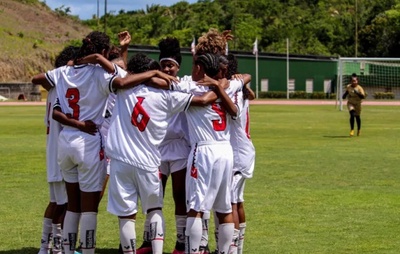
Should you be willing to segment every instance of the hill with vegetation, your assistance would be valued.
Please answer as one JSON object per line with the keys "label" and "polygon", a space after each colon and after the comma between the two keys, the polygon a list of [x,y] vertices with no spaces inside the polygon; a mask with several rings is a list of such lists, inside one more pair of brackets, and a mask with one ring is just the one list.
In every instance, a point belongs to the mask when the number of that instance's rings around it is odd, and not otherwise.
{"label": "hill with vegetation", "polygon": [[125,11],[127,10],[111,11],[99,18],[95,16],[88,20],[81,21],[75,16],[71,16],[67,0],[65,5],[53,11],[44,3],[37,0],[0,0],[0,71],[0,81],[29,81],[32,75],[51,68],[55,56],[66,44],[77,44],[83,36],[92,30],[106,31],[113,43],[117,43],[117,34],[126,29],[132,34],[132,44],[157,46],[159,40],[169,35],[178,38],[182,47],[189,47],[193,39],[198,37],[211,28],[221,30],[231,30],[235,38],[229,45],[229,50],[251,51],[257,37],[259,52],[274,53],[286,53],[288,38],[290,54],[353,57],[400,57],[400,0],[243,0],[199,0],[191,5],[184,0],[169,6],[151,4],[142,10]]}
{"label": "hill with vegetation", "polygon": [[52,68],[55,56],[62,50],[64,46],[70,44],[74,41],[79,40],[91,31],[91,29],[75,18],[64,14],[65,13],[53,11],[46,5],[36,0],[19,1],[17,0],[0,0],[0,67],[0,82],[29,82],[33,75]]}

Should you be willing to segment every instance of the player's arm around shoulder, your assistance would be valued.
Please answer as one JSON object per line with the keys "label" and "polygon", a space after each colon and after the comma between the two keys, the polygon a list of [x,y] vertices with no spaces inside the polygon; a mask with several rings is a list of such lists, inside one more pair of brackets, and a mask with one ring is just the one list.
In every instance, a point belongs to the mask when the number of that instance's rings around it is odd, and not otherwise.
{"label": "player's arm around shoulder", "polygon": [[42,85],[42,87],[48,91],[52,88],[53,88],[53,85],[47,80],[46,75],[45,73],[41,73],[34,76],[31,81],[34,85]]}

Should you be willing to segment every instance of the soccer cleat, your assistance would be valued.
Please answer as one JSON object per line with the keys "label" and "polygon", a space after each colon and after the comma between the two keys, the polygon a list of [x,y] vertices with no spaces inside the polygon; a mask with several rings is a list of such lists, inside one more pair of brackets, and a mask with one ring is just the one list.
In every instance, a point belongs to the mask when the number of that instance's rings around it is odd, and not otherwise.
{"label": "soccer cleat", "polygon": [[358,130],[357,132],[357,136],[360,136],[361,134],[361,130]]}
{"label": "soccer cleat", "polygon": [[350,134],[351,137],[354,136],[354,130],[352,130],[351,129]]}
{"label": "soccer cleat", "polygon": [[199,249],[199,254],[211,254],[210,250],[209,249],[208,245],[206,246],[200,246]]}
{"label": "soccer cleat", "polygon": [[152,247],[151,242],[144,241],[146,242],[143,242],[141,246],[136,250],[136,254],[152,254]]}
{"label": "soccer cleat", "polygon": [[172,253],[173,254],[185,254],[185,243],[182,243],[176,242],[174,250]]}
{"label": "soccer cleat", "polygon": [[185,251],[183,251],[185,250],[181,251],[174,249],[172,253],[173,254],[185,254]]}

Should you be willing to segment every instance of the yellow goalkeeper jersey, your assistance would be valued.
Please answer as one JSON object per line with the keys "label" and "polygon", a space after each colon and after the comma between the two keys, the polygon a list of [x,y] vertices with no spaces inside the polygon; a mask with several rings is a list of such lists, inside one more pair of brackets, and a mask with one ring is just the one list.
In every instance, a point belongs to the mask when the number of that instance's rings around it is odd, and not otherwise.
{"label": "yellow goalkeeper jersey", "polygon": [[346,88],[346,92],[348,93],[347,98],[348,99],[348,103],[355,104],[360,104],[362,101],[362,99],[356,94],[354,90],[357,90],[358,92],[358,93],[362,94],[365,99],[365,93],[363,89],[360,85],[355,86],[357,87],[352,87],[350,83]]}

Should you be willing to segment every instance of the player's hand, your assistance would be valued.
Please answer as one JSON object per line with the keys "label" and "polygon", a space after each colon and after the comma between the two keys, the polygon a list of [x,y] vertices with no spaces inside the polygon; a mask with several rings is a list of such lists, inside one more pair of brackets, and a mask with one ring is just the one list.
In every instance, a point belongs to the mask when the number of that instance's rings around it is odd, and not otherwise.
{"label": "player's hand", "polygon": [[207,86],[211,87],[218,86],[218,81],[213,79],[206,75],[205,74],[204,78],[196,82],[199,85],[203,86]]}
{"label": "player's hand", "polygon": [[91,54],[86,56],[82,58],[77,59],[75,62],[75,64],[97,64],[98,61],[97,60],[100,56],[100,54],[94,53],[96,54]]}
{"label": "player's hand", "polygon": [[128,31],[124,31],[119,33],[118,32],[118,36],[119,42],[121,47],[126,46],[128,46],[130,44],[131,40],[131,36]]}
{"label": "player's hand", "polygon": [[97,126],[93,121],[89,120],[85,121],[81,121],[78,127],[79,129],[80,130],[91,135],[95,135],[96,134],[98,130]]}
{"label": "player's hand", "polygon": [[243,80],[243,75],[241,74],[235,74],[233,75],[232,75],[231,79],[242,80]]}
{"label": "player's hand", "polygon": [[156,77],[166,80],[169,85],[173,82],[179,83],[177,82],[179,82],[178,78],[174,77],[162,72],[157,70],[156,73]]}

